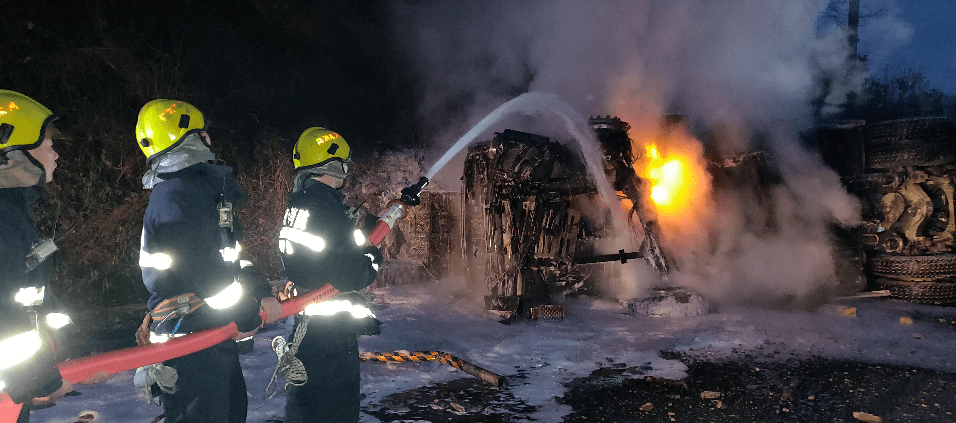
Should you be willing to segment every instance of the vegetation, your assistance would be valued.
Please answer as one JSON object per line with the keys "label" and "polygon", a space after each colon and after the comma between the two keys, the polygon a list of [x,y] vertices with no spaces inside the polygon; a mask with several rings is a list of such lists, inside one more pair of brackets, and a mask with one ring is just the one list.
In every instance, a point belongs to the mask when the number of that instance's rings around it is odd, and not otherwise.
{"label": "vegetation", "polygon": [[185,99],[203,110],[219,157],[232,165],[251,202],[239,215],[245,230],[247,256],[271,279],[282,275],[274,244],[291,177],[290,145],[307,126],[326,126],[344,134],[355,149],[377,149],[414,143],[413,88],[386,42],[385,1],[361,2],[266,0],[155,2],[119,0],[92,0],[80,2],[0,0],[0,30],[4,35],[4,47],[0,52],[0,88],[21,92],[36,99],[62,117],[58,125],[69,138],[54,145],[60,155],[56,176],[38,209],[43,235],[60,237],[52,288],[73,310],[140,302],[146,297],[137,263],[142,216],[149,197],[139,181],[148,167],[132,136],[139,108],[154,98]]}
{"label": "vegetation", "polygon": [[855,111],[866,120],[873,122],[913,117],[943,117],[956,118],[956,94],[945,93],[931,86],[924,75],[920,71],[910,68],[894,72],[885,69],[881,77],[868,79]]}

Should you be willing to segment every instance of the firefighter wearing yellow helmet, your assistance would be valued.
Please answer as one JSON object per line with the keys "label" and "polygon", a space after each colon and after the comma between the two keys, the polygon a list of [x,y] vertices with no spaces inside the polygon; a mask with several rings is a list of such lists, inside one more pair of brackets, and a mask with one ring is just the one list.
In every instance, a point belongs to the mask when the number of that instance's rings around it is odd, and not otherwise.
{"label": "firefighter wearing yellow helmet", "polygon": [[157,99],[149,102],[141,108],[135,130],[139,147],[150,162],[181,144],[190,135],[203,132],[205,127],[205,120],[203,114],[192,104],[176,100]]}
{"label": "firefighter wearing yellow helmet", "polygon": [[351,162],[351,148],[342,136],[335,132],[319,127],[312,127],[303,132],[300,136],[293,150],[293,163],[298,175],[303,175],[295,181],[300,184],[301,179],[310,175],[327,175],[344,180],[349,174]]}
{"label": "firefighter wearing yellow helmet", "polygon": [[292,158],[297,172],[279,236],[280,254],[287,278],[298,289],[317,289],[328,283],[344,294],[330,300],[308,306],[302,315],[296,315],[294,334],[289,337],[291,347],[282,354],[292,354],[304,365],[304,375],[285,375],[294,382],[287,386],[288,395],[285,410],[285,423],[319,422],[359,422],[360,380],[357,336],[379,334],[379,323],[361,295],[354,292],[365,288],[375,280],[382,255],[377,247],[366,245],[364,232],[357,228],[340,189],[349,173],[351,149],[340,134],[320,127],[312,127],[303,132],[295,145]]}
{"label": "firefighter wearing yellow helmet", "polygon": [[37,198],[37,188],[52,180],[58,156],[53,147],[53,140],[59,133],[53,125],[57,118],[50,110],[31,98],[13,91],[0,90],[0,217],[0,250],[4,258],[0,261],[0,344],[0,385],[16,403],[24,403],[19,421],[29,420],[30,405],[35,399],[43,397],[48,401],[55,401],[73,389],[72,384],[62,378],[55,365],[52,349],[39,329],[45,326],[57,328],[70,320],[66,315],[57,311],[56,302],[50,292],[48,276],[50,260],[45,260],[57,249],[51,240],[40,241],[31,209]]}
{"label": "firefighter wearing yellow helmet", "polygon": [[19,93],[7,90],[0,90],[0,128],[0,151],[6,152],[15,149],[31,149],[43,142],[46,129],[51,128],[57,117],[47,108],[31,98]]}
{"label": "firefighter wearing yellow helmet", "polygon": [[135,382],[161,399],[167,421],[197,421],[222,422],[245,421],[247,405],[246,387],[239,361],[240,344],[251,346],[251,337],[263,322],[259,315],[260,307],[267,312],[266,324],[276,320],[282,310],[265,278],[256,273],[251,263],[241,260],[235,209],[244,201],[244,194],[234,179],[232,168],[217,161],[205,128],[205,117],[195,106],[180,100],[161,99],[148,102],[140,111],[135,130],[135,140],[145,155],[150,169],[143,178],[144,188],[152,190],[144,216],[139,263],[144,284],[150,294],[147,304],[153,318],[141,327],[137,341],[141,343],[162,342],[175,336],[222,326],[234,321],[241,333],[237,338],[161,364],[167,369],[174,369],[178,377],[173,388],[166,382],[148,377],[163,372],[140,370]]}

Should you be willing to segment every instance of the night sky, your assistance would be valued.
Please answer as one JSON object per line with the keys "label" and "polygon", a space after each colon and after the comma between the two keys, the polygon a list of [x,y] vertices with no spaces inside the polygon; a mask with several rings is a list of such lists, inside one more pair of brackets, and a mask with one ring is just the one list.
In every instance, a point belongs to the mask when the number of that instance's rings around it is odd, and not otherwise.
{"label": "night sky", "polygon": [[918,70],[924,74],[932,86],[950,94],[956,94],[956,32],[953,28],[953,23],[956,18],[956,2],[949,0],[898,1],[888,0],[861,0],[861,7],[864,11],[881,12],[881,16],[863,19],[861,23],[861,53],[869,56],[871,71],[878,75],[887,70],[892,73],[911,68]]}

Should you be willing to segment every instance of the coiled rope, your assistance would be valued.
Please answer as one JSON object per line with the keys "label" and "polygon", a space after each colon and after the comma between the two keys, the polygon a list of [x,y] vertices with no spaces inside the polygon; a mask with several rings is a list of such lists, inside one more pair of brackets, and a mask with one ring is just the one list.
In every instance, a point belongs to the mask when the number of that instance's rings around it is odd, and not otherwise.
{"label": "coiled rope", "polygon": [[166,366],[161,363],[156,363],[138,368],[134,380],[134,384],[144,390],[146,399],[151,402],[153,397],[151,388],[154,383],[164,392],[168,394],[174,394],[177,390],[175,385],[178,380],[178,374],[175,368]]}
{"label": "coiled rope", "polygon": [[[302,339],[306,333],[309,320],[310,319],[306,318],[301,320],[295,331],[291,342],[287,342],[284,337],[280,336],[276,337],[272,340],[272,346],[277,355],[278,359],[276,368],[269,383],[265,389],[267,394],[272,385],[277,379],[278,374],[281,372],[287,383],[296,386],[302,386],[306,384],[308,380],[307,372],[303,364],[299,359],[295,357]],[[267,398],[272,398],[278,391],[278,387]]]}

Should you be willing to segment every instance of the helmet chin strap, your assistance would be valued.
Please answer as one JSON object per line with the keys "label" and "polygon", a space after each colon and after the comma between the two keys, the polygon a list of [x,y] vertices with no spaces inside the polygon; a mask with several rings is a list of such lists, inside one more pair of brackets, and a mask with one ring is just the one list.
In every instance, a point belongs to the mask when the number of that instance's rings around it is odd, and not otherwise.
{"label": "helmet chin strap", "polygon": [[152,163],[151,168],[143,177],[143,183],[144,189],[152,189],[155,184],[163,181],[161,174],[174,172],[199,163],[210,162],[215,162],[216,158],[204,141],[199,133],[194,133],[187,136],[182,143],[160,157]]}

